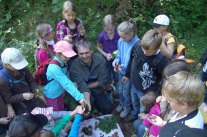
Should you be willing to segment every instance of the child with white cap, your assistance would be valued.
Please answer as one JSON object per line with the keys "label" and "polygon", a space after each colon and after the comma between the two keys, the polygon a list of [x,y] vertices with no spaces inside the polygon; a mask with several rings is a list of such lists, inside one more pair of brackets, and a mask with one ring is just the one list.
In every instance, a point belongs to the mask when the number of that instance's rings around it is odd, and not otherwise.
{"label": "child with white cap", "polygon": [[164,14],[156,16],[153,22],[153,28],[161,33],[161,34],[163,38],[162,44],[161,44],[160,48],[163,55],[170,59],[173,57],[173,54],[175,50],[176,41],[174,36],[169,32],[169,25],[170,21],[168,17],[165,15]]}
{"label": "child with white cap", "polygon": [[20,114],[27,112],[31,112],[35,107],[46,107],[45,103],[41,100],[40,99],[35,97],[34,93],[36,92],[36,88],[37,88],[31,73],[30,73],[28,68],[27,67],[28,63],[24,56],[22,54],[20,50],[15,48],[7,48],[2,52],[1,57],[3,65],[3,69],[1,70],[0,71],[0,93],[4,99],[5,103],[10,104],[14,107],[15,112],[17,115]]}

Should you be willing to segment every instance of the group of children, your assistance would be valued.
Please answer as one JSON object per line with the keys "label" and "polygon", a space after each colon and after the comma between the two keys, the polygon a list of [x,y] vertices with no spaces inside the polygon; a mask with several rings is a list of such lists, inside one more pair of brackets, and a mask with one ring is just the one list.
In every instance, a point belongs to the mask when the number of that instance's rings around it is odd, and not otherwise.
{"label": "group of children", "polygon": [[[142,137],[146,132],[151,136],[158,136],[162,127],[172,122],[180,122],[190,127],[203,129],[204,125],[204,118],[207,112],[203,112],[203,108],[198,109],[203,101],[205,96],[204,75],[206,72],[201,73],[203,83],[198,76],[191,74],[189,66],[185,61],[179,60],[175,60],[176,40],[174,36],[169,31],[169,27],[170,19],[165,15],[158,15],[153,22],[153,28],[145,33],[141,40],[137,35],[137,28],[132,20],[125,21],[116,26],[115,20],[113,15],[106,15],[103,20],[103,31],[98,36],[97,45],[97,49],[103,56],[106,60],[107,64],[107,72],[112,82],[118,84],[119,97],[120,99],[119,104],[116,108],[117,113],[120,113],[120,118],[124,118],[125,123],[137,119],[134,123],[134,127],[137,133],[137,136]],[[49,64],[46,72],[47,78],[49,82],[43,87],[43,92],[47,107],[53,107],[53,110],[58,112],[65,110],[63,97],[64,91],[68,92],[71,96],[83,106],[87,105],[90,112],[92,106],[84,99],[88,96],[87,93],[81,93],[73,82],[68,78],[67,73],[73,59],[77,57],[75,42],[86,39],[86,31],[81,20],[76,19],[76,11],[75,7],[71,1],[65,1],[63,7],[63,15],[65,19],[57,24],[55,39],[53,28],[48,24],[39,24],[36,30],[38,37],[37,45],[38,45],[35,55],[36,67],[51,58],[57,62],[59,62],[59,66],[53,63]],[[26,134],[36,134],[39,136],[60,136],[60,130],[65,129],[65,137],[68,133],[68,122],[74,114],[84,114],[85,107],[78,106],[72,113],[68,114],[55,125],[51,131],[39,133],[36,127],[32,133],[23,133]],[[81,116],[77,116],[77,120],[74,121],[69,136],[77,136],[77,132],[80,125]],[[13,121],[18,121],[16,117],[11,123],[12,127],[8,127],[10,136],[18,136],[14,129],[14,125],[17,126]],[[11,121],[2,121],[0,118],[0,123],[5,125]],[[206,62],[206,59],[200,63]],[[199,68],[201,64],[196,65]],[[9,103],[8,108],[12,106]],[[42,126],[37,127],[42,129]],[[114,53],[118,51],[117,55]],[[13,112],[11,115],[14,116]]]}

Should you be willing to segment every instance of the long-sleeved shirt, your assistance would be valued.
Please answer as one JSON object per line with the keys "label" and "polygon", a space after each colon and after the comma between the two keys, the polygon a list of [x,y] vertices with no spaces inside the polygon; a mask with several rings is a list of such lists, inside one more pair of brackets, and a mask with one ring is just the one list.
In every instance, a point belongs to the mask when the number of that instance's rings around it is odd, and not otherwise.
{"label": "long-sleeved shirt", "polygon": [[44,94],[47,98],[51,98],[53,99],[59,97],[62,93],[63,95],[64,90],[70,94],[76,101],[79,101],[84,98],[84,95],[75,87],[73,83],[69,78],[67,75],[67,68],[62,66],[66,66],[65,65],[59,58],[55,56],[54,59],[55,60],[56,60],[60,63],[61,67],[58,66],[54,64],[49,64],[47,70],[46,75],[48,80],[54,79],[45,86],[44,87]]}
{"label": "long-sleeved shirt", "polygon": [[150,90],[155,91],[161,86],[160,83],[162,79],[162,72],[164,68],[168,65],[168,59],[160,53],[160,50],[158,50],[156,54],[151,56],[147,56],[144,54],[140,45],[136,45],[133,49],[133,51],[131,55],[131,57],[127,70],[126,75],[134,85],[136,88],[138,90],[144,93],[145,93]]}
{"label": "long-sleeved shirt", "polygon": [[121,64],[121,69],[120,73],[123,75],[125,75],[129,60],[130,60],[130,57],[131,51],[133,47],[134,46],[140,42],[140,40],[136,35],[133,39],[127,42],[128,41],[124,41],[121,37],[118,41],[118,55],[115,59],[115,62],[116,60],[119,64],[120,66]]}
{"label": "long-sleeved shirt", "polygon": [[[70,115],[67,115],[63,117],[63,118],[58,121],[58,122],[54,127],[52,131],[56,136],[61,136],[58,134],[60,134],[62,130],[66,125],[72,118]],[[68,137],[78,137],[79,130],[80,124],[81,121],[83,117],[81,116],[83,115],[77,114],[76,113],[75,119],[73,123],[69,134]]]}
{"label": "long-sleeved shirt", "polygon": [[[103,86],[109,81],[108,76],[108,74],[106,66],[106,62],[104,58],[100,55],[94,53],[93,52],[91,56],[92,58],[92,63],[91,67],[89,67],[80,60],[80,58],[75,59],[72,64],[70,70],[70,75],[72,80],[77,83],[79,90],[83,92],[89,92],[89,94],[92,90],[94,94],[99,94],[97,93],[103,92]],[[94,81],[98,81],[99,85],[97,88],[89,89],[87,86],[88,82],[96,82]]]}
{"label": "long-sleeved shirt", "polygon": [[[35,93],[36,85],[34,81],[31,73],[30,73],[28,68],[25,68],[20,71],[20,75],[16,76],[13,74],[15,73],[10,70],[6,69],[6,70],[10,75],[12,78],[13,83],[11,88],[10,82],[9,84],[3,77],[0,77],[0,92],[4,99],[7,104],[12,104],[14,108],[16,114],[21,114],[26,112],[30,112],[34,107],[45,107],[46,105],[41,101],[37,98],[33,98],[32,100],[25,100],[23,97],[23,93],[25,93],[30,92]],[[19,81],[18,83],[13,81]]]}
{"label": "long-sleeved shirt", "polygon": [[83,27],[83,24],[81,20],[77,19],[74,20],[76,27],[73,29],[71,29],[68,25],[67,20],[63,20],[60,22],[58,24],[56,28],[57,29],[56,33],[57,39],[58,41],[63,40],[64,37],[68,35],[72,35],[73,42],[74,41],[78,40],[76,41],[78,41],[86,36],[81,36],[79,31],[78,28]]}

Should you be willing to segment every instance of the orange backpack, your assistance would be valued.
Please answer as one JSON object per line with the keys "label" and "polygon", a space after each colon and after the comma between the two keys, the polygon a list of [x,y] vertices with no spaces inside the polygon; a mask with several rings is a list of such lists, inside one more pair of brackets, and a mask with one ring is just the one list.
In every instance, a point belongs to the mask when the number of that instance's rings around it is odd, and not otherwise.
{"label": "orange backpack", "polygon": [[181,44],[179,44],[177,38],[173,35],[170,33],[166,36],[165,42],[167,46],[167,41],[172,37],[174,37],[175,41],[176,46],[175,44],[176,50],[174,51],[173,58],[176,59],[180,59],[185,60],[188,64],[192,64],[196,62],[195,61],[191,59],[186,58],[187,56],[187,49],[185,45]]}

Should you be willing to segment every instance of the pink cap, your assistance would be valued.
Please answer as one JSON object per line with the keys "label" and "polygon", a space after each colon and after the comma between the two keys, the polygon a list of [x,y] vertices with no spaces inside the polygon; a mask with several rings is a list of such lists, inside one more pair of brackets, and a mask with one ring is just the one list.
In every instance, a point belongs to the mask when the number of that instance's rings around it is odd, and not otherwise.
{"label": "pink cap", "polygon": [[72,45],[66,41],[60,41],[56,43],[54,47],[54,51],[56,52],[60,52],[61,53],[65,56],[68,57],[72,57],[76,55],[77,55],[72,48]]}

